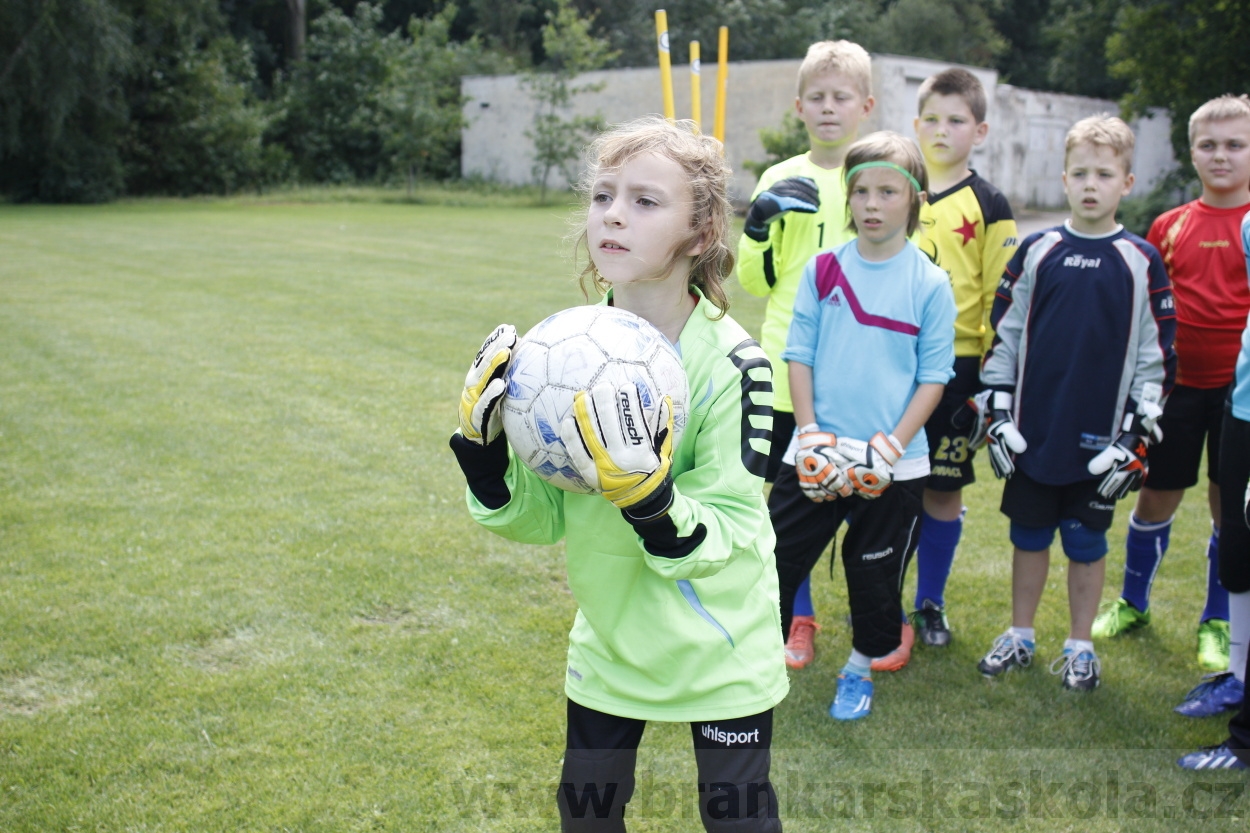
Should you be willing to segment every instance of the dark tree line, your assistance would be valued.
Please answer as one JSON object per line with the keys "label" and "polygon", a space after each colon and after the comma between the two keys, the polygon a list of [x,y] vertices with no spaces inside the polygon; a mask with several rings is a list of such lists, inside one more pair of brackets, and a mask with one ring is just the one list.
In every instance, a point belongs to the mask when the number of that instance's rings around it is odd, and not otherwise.
{"label": "dark tree line", "polygon": [[[544,49],[543,29],[559,0],[386,0],[357,4],[356,0],[3,0],[0,4],[0,192],[16,200],[101,201],[123,194],[225,193],[289,182],[370,182],[451,177],[457,170],[461,73],[543,72],[553,62]],[[1250,91],[1249,0],[794,0],[567,0],[588,22],[616,67],[654,63],[654,8],[665,6],[674,43],[700,39],[708,63],[715,59],[716,27],[730,26],[732,60],[797,58],[813,40],[844,36],[871,50],[995,67],[1005,81],[1023,86],[1119,99],[1131,112],[1162,106],[1178,116],[1177,148],[1184,150],[1183,122],[1193,107],[1215,94]]]}

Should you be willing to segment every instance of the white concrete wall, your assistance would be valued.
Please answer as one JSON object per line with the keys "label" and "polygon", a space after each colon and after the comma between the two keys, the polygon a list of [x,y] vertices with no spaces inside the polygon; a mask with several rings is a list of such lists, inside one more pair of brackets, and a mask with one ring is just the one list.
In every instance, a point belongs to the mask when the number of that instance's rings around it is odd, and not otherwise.
{"label": "white concrete wall", "polygon": [[[1001,189],[1016,207],[1066,208],[1060,179],[1065,131],[1076,121],[1088,115],[1118,112],[1113,101],[1034,91],[997,83],[996,71],[967,66],[990,91],[987,120],[991,126],[986,142],[974,152],[971,165]],[[535,105],[517,76],[470,76],[462,79],[467,125],[462,134],[462,173],[515,184],[532,182],[532,145],[524,134],[531,124]],[[778,127],[784,114],[792,108],[799,60],[730,63],[726,112],[726,156],[735,173],[732,196],[740,202],[750,198],[756,179],[741,163],[766,157],[757,133],[762,127]],[[860,134],[887,128],[913,137],[917,90],[924,78],[952,64],[890,55],[873,55],[873,85],[877,104]],[[605,83],[603,91],[576,96],[570,113],[589,115],[599,112],[609,124],[663,111],[658,67],[589,72],[576,83]],[[1140,194],[1173,166],[1166,113],[1132,123],[1138,140],[1134,166]],[[715,102],[716,65],[703,65],[702,98],[703,130],[711,132]],[[690,74],[687,65],[673,67],[675,108],[678,118],[690,115]],[[555,173],[550,184],[558,188],[566,183]]]}

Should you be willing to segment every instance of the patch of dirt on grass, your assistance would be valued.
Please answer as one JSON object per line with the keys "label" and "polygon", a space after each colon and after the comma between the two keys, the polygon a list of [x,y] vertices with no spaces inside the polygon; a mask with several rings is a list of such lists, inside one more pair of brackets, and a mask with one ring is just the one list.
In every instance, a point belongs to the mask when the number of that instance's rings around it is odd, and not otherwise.
{"label": "patch of dirt on grass", "polygon": [[34,716],[46,710],[66,708],[91,698],[94,693],[79,681],[67,670],[53,667],[39,670],[32,673],[18,674],[0,677],[0,715]]}

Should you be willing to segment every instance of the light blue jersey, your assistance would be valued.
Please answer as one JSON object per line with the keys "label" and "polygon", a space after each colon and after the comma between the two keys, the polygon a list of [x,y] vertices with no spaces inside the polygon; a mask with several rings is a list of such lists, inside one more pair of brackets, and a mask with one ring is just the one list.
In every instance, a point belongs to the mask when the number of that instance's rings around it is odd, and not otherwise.
{"label": "light blue jersey", "polygon": [[[1245,421],[1250,421],[1250,317],[1247,318],[1247,326],[1242,335],[1241,350],[1237,359],[1233,389],[1231,394],[1232,412],[1236,418]],[[1241,237],[1243,249],[1247,262],[1247,271],[1250,275],[1250,212],[1242,220]]]}
{"label": "light blue jersey", "polygon": [[[815,417],[822,430],[865,441],[879,431],[890,433],[900,420],[920,383],[946,384],[953,374],[955,306],[949,276],[909,241],[898,255],[880,263],[862,259],[855,240],[818,254],[808,261],[797,295],[783,359],[812,366]],[[903,480],[928,474],[928,443],[924,430],[916,432],[899,465]]]}

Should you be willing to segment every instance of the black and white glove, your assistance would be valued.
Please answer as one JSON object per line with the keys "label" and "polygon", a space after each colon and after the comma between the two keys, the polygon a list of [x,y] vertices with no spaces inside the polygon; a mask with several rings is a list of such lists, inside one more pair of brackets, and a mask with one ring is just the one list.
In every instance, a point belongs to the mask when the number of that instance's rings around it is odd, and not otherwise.
{"label": "black and white glove", "polygon": [[835,448],[836,453],[844,459],[842,470],[856,495],[869,499],[876,499],[893,483],[893,467],[903,455],[904,449],[898,439],[883,432],[877,432],[868,442],[839,436]]}
{"label": "black and white glove", "polygon": [[1147,385],[1136,413],[1125,413],[1120,432],[1112,443],[1089,462],[1088,470],[1092,475],[1104,474],[1098,488],[1099,494],[1106,498],[1117,500],[1124,498],[1131,492],[1140,490],[1148,471],[1147,450],[1149,445],[1162,439],[1162,432],[1156,423],[1163,410],[1158,404],[1160,389],[1158,385]]}
{"label": "black and white glove", "polygon": [[779,219],[786,213],[793,211],[815,215],[820,207],[819,190],[814,180],[807,177],[790,177],[774,183],[757,195],[748,208],[744,226],[745,235],[756,242],[765,242],[769,235],[769,225]]}
{"label": "black and white glove", "polygon": [[487,338],[478,352],[467,374],[459,405],[459,422],[461,434],[472,443],[481,446],[493,443],[502,432],[502,413],[497,407],[507,387],[504,378],[517,341],[516,330],[512,325],[500,324]]}
{"label": "black and white glove", "polygon": [[985,440],[992,468],[996,476],[1000,479],[1010,478],[1015,471],[1014,455],[1027,450],[1027,443],[1015,425],[1012,410],[1014,397],[1012,393],[990,390],[978,395],[991,394],[984,399],[983,412],[988,415],[988,424],[985,430]]}
{"label": "black and white glove", "polygon": [[854,491],[840,468],[846,461],[835,452],[837,438],[833,433],[820,431],[817,424],[813,423],[800,428],[795,462],[800,488],[809,499],[815,502],[824,502],[851,495]]}
{"label": "black and white glove", "polygon": [[617,388],[604,384],[575,394],[573,411],[561,425],[561,436],[574,466],[589,485],[634,520],[650,519],[666,513],[672,501],[673,414],[671,397],[664,395],[657,414],[649,420],[643,408],[637,387],[630,384]]}
{"label": "black and white glove", "polygon": [[978,449],[985,445],[988,439],[988,431],[991,421],[990,399],[995,391],[991,389],[986,389],[975,395],[968,398],[951,417],[952,426],[966,435],[969,449]]}

